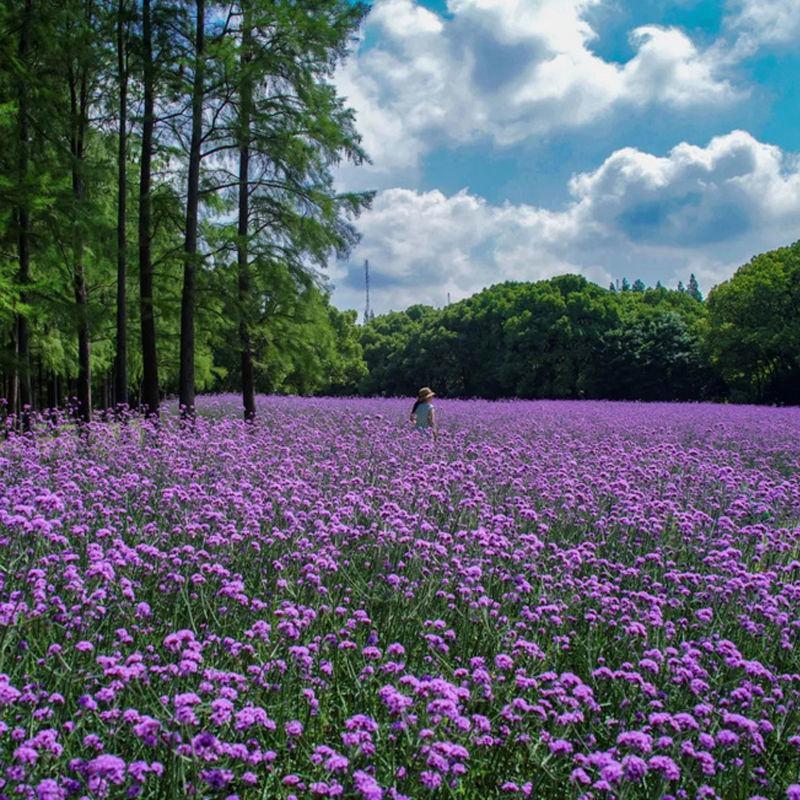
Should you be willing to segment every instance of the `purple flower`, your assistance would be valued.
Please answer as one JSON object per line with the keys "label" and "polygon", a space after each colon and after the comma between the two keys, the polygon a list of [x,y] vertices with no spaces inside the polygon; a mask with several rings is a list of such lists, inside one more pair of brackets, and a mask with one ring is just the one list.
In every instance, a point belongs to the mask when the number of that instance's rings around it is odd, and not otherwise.
{"label": "purple flower", "polygon": [[641,757],[634,755],[625,755],[622,760],[622,769],[625,779],[634,782],[640,781],[648,772],[648,764]]}
{"label": "purple flower", "polygon": [[507,654],[501,653],[496,655],[494,661],[496,667],[501,670],[507,670],[513,668],[513,658]]}
{"label": "purple flower", "polygon": [[383,796],[383,791],[379,785],[371,775],[361,770],[358,770],[353,773],[353,780],[357,789],[360,793],[363,800],[382,800]]}
{"label": "purple flower", "polygon": [[666,756],[657,755],[651,757],[648,762],[649,768],[656,772],[660,772],[666,780],[674,781],[679,779],[681,774],[680,769],[672,759]]}
{"label": "purple flower", "polygon": [[284,726],[285,730],[288,736],[293,737],[298,737],[302,735],[304,729],[302,723],[296,720],[288,721]]}
{"label": "purple flower", "polygon": [[427,789],[437,789],[442,783],[442,777],[440,773],[432,770],[425,770],[420,773],[420,784]]}
{"label": "purple flower", "polygon": [[108,754],[103,754],[89,761],[86,768],[89,775],[105,779],[114,784],[121,784],[125,781],[126,775],[126,762],[120,757]]}
{"label": "purple flower", "polygon": [[548,745],[550,752],[555,755],[565,755],[573,752],[573,745],[567,740],[561,739],[557,739],[550,742]]}
{"label": "purple flower", "polygon": [[640,731],[626,731],[619,734],[616,740],[616,744],[621,747],[626,747],[644,753],[648,753],[652,751],[652,738],[650,735]]}
{"label": "purple flower", "polygon": [[43,779],[36,787],[36,794],[37,800],[66,800],[67,796],[66,790],[59,786],[58,782],[53,779]]}
{"label": "purple flower", "polygon": [[231,770],[223,769],[213,769],[209,770],[204,770],[200,772],[200,776],[208,785],[214,789],[223,789],[229,785],[234,778],[234,774]]}

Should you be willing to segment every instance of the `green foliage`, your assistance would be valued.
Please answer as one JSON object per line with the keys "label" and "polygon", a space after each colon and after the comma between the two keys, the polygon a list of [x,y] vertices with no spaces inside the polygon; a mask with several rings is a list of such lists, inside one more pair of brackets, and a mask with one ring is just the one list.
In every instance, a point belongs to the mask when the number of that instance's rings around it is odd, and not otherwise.
{"label": "green foliage", "polygon": [[687,288],[687,292],[694,300],[702,301],[703,297],[699,287],[699,284],[693,272],[690,276],[689,282]]}
{"label": "green foliage", "polygon": [[[364,5],[335,0],[249,4],[258,28],[258,49],[248,68],[257,87],[253,112],[250,258],[254,288],[251,303],[238,303],[233,262],[238,239],[230,220],[236,204],[231,162],[240,144],[234,90],[238,83],[241,5],[207,4],[207,120],[201,176],[201,220],[194,377],[199,391],[239,388],[238,321],[244,313],[253,333],[260,391],[353,393],[366,372],[353,313],[335,310],[314,269],[325,265],[331,253],[346,254],[358,238],[352,222],[371,195],[335,192],[330,170],[340,159],[363,160],[353,115],[332,86],[333,71],[367,9]],[[115,352],[115,325],[118,104],[116,28],[120,12],[125,17],[129,120],[127,215],[128,266],[127,355],[131,399],[136,403],[142,378],[137,260],[142,38],[141,8],[132,2],[105,4],[38,1],[30,30],[29,59],[18,58],[23,3],[0,7],[0,311],[0,396],[9,391],[21,365],[15,355],[15,328],[21,314],[28,320],[31,366],[48,380],[59,379],[63,392],[74,392],[78,368],[74,277],[78,242],[86,276],[94,390],[98,404],[107,401]],[[192,83],[193,2],[154,3],[153,22],[158,118],[153,168],[151,239],[158,360],[162,391],[173,394],[178,386],[187,117],[185,107]],[[77,120],[70,92],[85,74],[89,114],[84,154],[79,166],[83,189],[79,199],[74,192],[72,138]],[[14,209],[24,203],[31,216],[31,279],[22,302]],[[27,88],[29,135],[27,169],[19,172],[19,105],[17,100],[22,80]],[[45,403],[43,383],[39,380],[37,405]]]}
{"label": "green foliage", "polygon": [[441,310],[415,306],[405,312],[382,315],[362,328],[361,337],[369,373],[361,385],[362,393],[410,394],[423,384],[435,385],[440,392],[462,396],[548,398],[613,397],[637,399],[686,399],[704,396],[714,383],[702,358],[700,329],[705,307],[687,295],[664,289],[606,290],[577,275],[566,275],[535,283],[504,283]]}
{"label": "green foliage", "polygon": [[434,385],[440,393],[462,396],[544,398],[594,398],[676,401],[729,398],[749,402],[800,403],[800,242],[756,257],[729,280],[713,289],[704,303],[695,275],[675,290],[645,287],[641,280],[603,289],[578,275],[566,275],[535,283],[502,283],[440,310],[419,306],[377,317],[360,330],[368,373],[359,386],[363,394],[411,394],[421,385]]}
{"label": "green foliage", "polygon": [[426,319],[437,317],[437,313],[432,307],[417,305],[409,308],[404,312],[393,312],[375,317],[369,324],[360,329],[360,339],[368,371],[361,383],[361,392],[370,395],[380,394],[389,396],[407,394],[416,391],[415,385],[418,381],[424,383],[428,377],[425,372],[419,372],[411,344],[414,335],[422,332]]}
{"label": "green foliage", "polygon": [[706,343],[712,363],[733,391],[736,399],[760,402],[800,403],[800,241],[792,245],[757,256],[748,264],[740,268],[731,279],[717,286],[709,292]]}
{"label": "green foliage", "polygon": [[603,338],[603,368],[599,379],[600,395],[613,399],[672,400],[690,400],[705,396],[714,380],[703,357],[702,342],[698,329],[689,316],[671,308],[666,304],[656,305],[641,304],[627,313],[619,326],[608,332]]}
{"label": "green foliage", "polygon": [[[327,394],[354,394],[366,370],[357,328],[355,311],[339,311],[331,305],[328,294],[309,278],[300,279],[285,264],[255,264],[253,268],[255,308],[250,315],[256,391],[268,393]],[[207,303],[199,310],[203,323],[199,326],[210,349],[208,363],[212,366],[207,387],[216,390],[234,390],[241,385],[241,355],[237,336],[238,324],[237,306],[231,293],[217,292],[217,296],[226,298],[212,309]],[[235,279],[235,264],[217,264],[216,269],[205,276],[209,283],[202,295],[207,298],[214,297],[213,285],[224,286]]]}

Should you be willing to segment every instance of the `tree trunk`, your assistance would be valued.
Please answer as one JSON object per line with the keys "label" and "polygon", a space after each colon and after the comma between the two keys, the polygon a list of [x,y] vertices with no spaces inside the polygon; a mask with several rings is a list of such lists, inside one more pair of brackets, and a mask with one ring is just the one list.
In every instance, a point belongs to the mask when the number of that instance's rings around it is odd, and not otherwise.
{"label": "tree trunk", "polygon": [[117,56],[119,91],[118,189],[117,220],[117,271],[116,324],[116,348],[114,372],[114,402],[118,405],[128,404],[127,352],[127,311],[126,307],[127,253],[127,104],[128,81],[127,52],[127,30],[126,9],[124,0],[119,0],[117,24]]}
{"label": "tree trunk", "polygon": [[[16,213],[18,240],[18,255],[19,267],[18,280],[20,288],[19,300],[22,305],[26,305],[29,299],[26,286],[30,283],[30,222],[28,206],[28,191],[27,180],[29,151],[27,75],[23,72],[18,87],[18,173],[20,200]],[[24,430],[30,429],[30,411],[33,405],[28,322],[25,311],[23,311],[17,315],[16,366],[19,376],[18,382],[20,416]],[[25,0],[19,37],[18,54],[23,71],[27,65],[30,45],[30,28],[32,17],[32,0]]]}
{"label": "tree trunk", "polygon": [[253,370],[252,346],[249,327],[250,285],[248,254],[249,201],[250,114],[252,99],[252,89],[249,71],[251,36],[251,26],[249,8],[244,4],[241,51],[240,122],[237,251],[239,309],[240,318],[239,327],[241,354],[242,392],[245,421],[253,421],[256,415]]}
{"label": "tree trunk", "polygon": [[81,218],[84,189],[84,182],[83,178],[88,106],[88,89],[85,69],[81,68],[78,75],[70,70],[70,91],[72,118],[71,153],[72,157],[72,184],[75,213],[73,248],[73,287],[76,306],[78,348],[78,377],[77,386],[78,416],[81,421],[87,423],[91,421],[92,402],[91,393],[90,338],[88,316],[88,295],[83,258],[84,253],[83,226]]}
{"label": "tree trunk", "polygon": [[58,405],[58,377],[54,372],[49,375],[47,383],[47,407],[50,409],[55,409]]}
{"label": "tree trunk", "polygon": [[195,321],[198,236],[199,184],[202,135],[202,116],[204,93],[204,34],[205,0],[196,0],[197,12],[194,75],[192,98],[192,128],[189,158],[183,284],[181,312],[179,399],[182,417],[192,419],[195,413]]}
{"label": "tree trunk", "polygon": [[19,391],[18,346],[17,338],[18,330],[15,326],[12,332],[11,349],[14,355],[13,366],[10,378],[10,385],[7,399],[8,403],[7,409],[9,414],[17,414],[19,409],[18,403],[19,399]]}
{"label": "tree trunk", "polygon": [[46,403],[46,397],[43,376],[43,366],[41,356],[37,357],[37,381],[35,402],[37,408],[42,409]]}
{"label": "tree trunk", "polygon": [[140,167],[139,236],[140,308],[143,369],[142,392],[142,403],[147,416],[157,416],[159,412],[159,396],[155,325],[153,302],[153,271],[151,249],[151,168],[153,146],[154,108],[154,71],[152,47],[151,11],[150,0],[143,0],[143,68],[144,102]]}

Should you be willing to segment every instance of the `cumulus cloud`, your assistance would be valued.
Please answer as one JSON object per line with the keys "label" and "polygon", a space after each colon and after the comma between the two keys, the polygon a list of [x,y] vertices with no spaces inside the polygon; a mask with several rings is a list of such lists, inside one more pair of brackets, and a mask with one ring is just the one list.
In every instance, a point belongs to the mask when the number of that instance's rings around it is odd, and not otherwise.
{"label": "cumulus cloud", "polygon": [[398,309],[417,302],[442,305],[449,293],[454,301],[503,280],[535,280],[566,272],[578,272],[604,285],[615,276],[641,277],[652,284],[659,279],[673,284],[694,271],[706,288],[723,279],[757,252],[788,243],[800,235],[800,163],[774,146],[760,142],[744,131],[737,131],[712,139],[704,148],[683,142],[661,157],[628,147],[612,153],[596,170],[574,176],[569,187],[572,199],[566,209],[554,210],[523,204],[493,205],[465,190],[449,197],[438,191],[419,192],[397,187],[381,192],[359,224],[364,236],[349,265],[333,265],[334,298],[340,306],[363,307],[363,259],[368,257],[372,266],[374,307],[379,310]]}
{"label": "cumulus cloud", "polygon": [[728,28],[740,37],[737,49],[744,55],[763,46],[783,45],[795,42],[800,34],[800,2],[796,0],[732,0],[728,7],[729,13],[726,21]]}
{"label": "cumulus cloud", "polygon": [[623,107],[684,109],[729,104],[742,96],[719,72],[717,50],[701,50],[679,29],[649,25],[631,32],[635,55],[625,63],[607,62],[592,51],[591,42],[597,36],[587,20],[587,13],[604,0],[449,0],[447,18],[436,14],[412,0],[378,0],[365,24],[363,44],[338,72],[337,86],[358,113],[358,124],[374,166],[371,177],[406,175],[418,167],[421,155],[438,145],[468,142],[486,137],[502,146],[517,143],[538,133],[585,124]]}
{"label": "cumulus cloud", "polygon": [[363,259],[369,259],[372,266],[372,291],[375,307],[382,310],[403,308],[413,303],[443,304],[449,292],[453,300],[466,297],[482,287],[504,280],[535,280],[565,272],[582,272],[601,280],[608,277],[603,270],[567,261],[563,251],[575,234],[569,215],[556,214],[530,206],[493,205],[465,190],[449,197],[438,191],[420,192],[403,188],[394,188],[379,193],[372,209],[361,218],[362,242],[348,265],[334,265],[332,276],[337,287],[334,297],[339,304],[360,307],[363,303]]}
{"label": "cumulus cloud", "polygon": [[800,172],[796,161],[788,157],[777,147],[759,142],[746,132],[735,131],[713,139],[705,148],[683,143],[675,147],[665,157],[657,157],[629,147],[615,152],[596,171],[573,177],[570,189],[583,216],[633,242],[655,246],[688,247],[711,245],[744,236],[753,229],[773,231],[797,220],[800,203]]}

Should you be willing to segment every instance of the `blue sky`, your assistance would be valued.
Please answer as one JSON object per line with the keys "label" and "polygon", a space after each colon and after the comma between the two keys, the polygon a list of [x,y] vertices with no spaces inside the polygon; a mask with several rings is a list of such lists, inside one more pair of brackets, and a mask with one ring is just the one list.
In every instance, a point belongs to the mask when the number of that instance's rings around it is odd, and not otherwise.
{"label": "blue sky", "polygon": [[800,36],[800,0],[376,0],[352,55],[336,74],[338,89],[354,109],[372,164],[367,167],[344,166],[337,172],[341,188],[376,189],[375,203],[358,222],[363,238],[349,260],[330,265],[336,304],[363,309],[363,260],[369,257],[373,279],[372,305],[378,312],[419,302],[441,305],[503,280],[534,280],[576,271],[602,284],[624,277],[674,285],[694,271],[705,290],[725,279],[757,252],[800,239],[800,57],[794,44]]}

